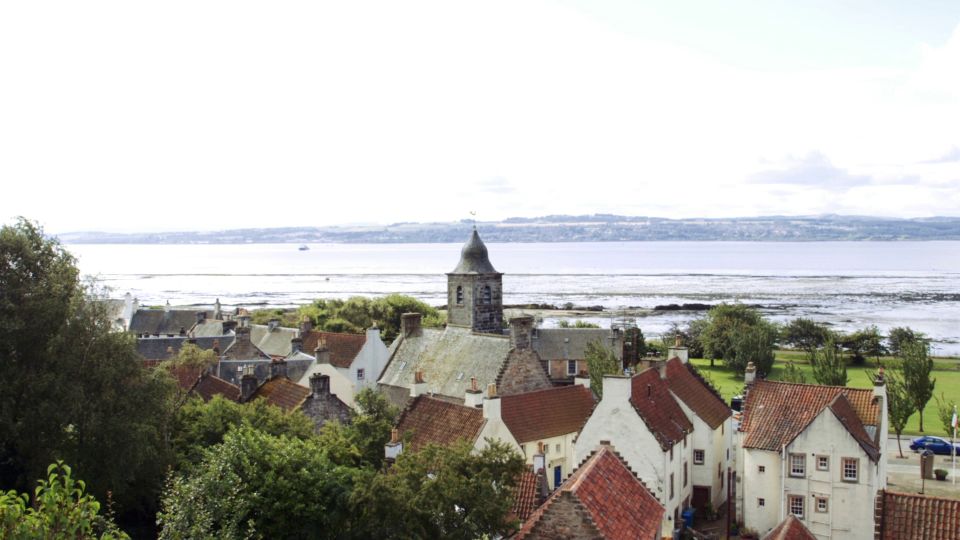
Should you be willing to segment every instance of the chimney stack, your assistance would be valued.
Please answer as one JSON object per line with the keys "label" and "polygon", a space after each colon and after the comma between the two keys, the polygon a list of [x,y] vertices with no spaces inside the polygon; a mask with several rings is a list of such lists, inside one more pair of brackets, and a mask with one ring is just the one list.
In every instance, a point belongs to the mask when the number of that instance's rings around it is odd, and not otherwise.
{"label": "chimney stack", "polygon": [[410,388],[410,397],[415,398],[423,394],[427,393],[427,384],[425,380],[423,371],[418,369],[414,373],[414,380]]}
{"label": "chimney stack", "polygon": [[745,384],[748,388],[754,384],[756,377],[756,368],[752,360],[750,363],[749,361],[745,370]]}
{"label": "chimney stack", "polygon": [[295,354],[302,351],[302,346],[303,340],[298,337],[291,339],[291,354]]}
{"label": "chimney stack", "polygon": [[631,398],[632,388],[632,378],[627,376],[617,375],[604,375],[602,380],[603,390],[602,401],[608,401],[612,403],[618,403],[627,404]]}
{"label": "chimney stack", "polygon": [[199,311],[197,312],[196,313],[196,324],[203,324],[206,319],[206,312],[204,311]]}
{"label": "chimney stack", "polygon": [[330,353],[327,347],[325,342],[325,338],[321,336],[318,342],[317,346],[315,350],[315,357],[318,364],[330,364]]}
{"label": "chimney stack", "polygon": [[533,457],[532,463],[533,473],[537,473],[545,470],[545,457],[543,449],[543,443],[539,441],[537,453]]}
{"label": "chimney stack", "polygon": [[419,313],[404,313],[401,317],[401,329],[403,338],[421,335],[421,323],[422,315]]}
{"label": "chimney stack", "polygon": [[509,319],[510,329],[510,344],[511,348],[518,350],[530,349],[532,345],[532,336],[534,324],[534,318],[531,316],[521,316]]}
{"label": "chimney stack", "polygon": [[667,358],[669,360],[673,358],[679,358],[683,364],[688,363],[688,349],[682,346],[681,336],[678,333],[675,337],[675,341],[674,346],[668,349]]}
{"label": "chimney stack", "polygon": [[313,323],[312,319],[308,316],[303,316],[300,323],[300,331],[301,335],[308,333],[313,330]]}
{"label": "chimney stack", "polygon": [[487,397],[483,401],[483,418],[489,421],[501,421],[501,400],[497,394],[496,385],[492,383],[488,385],[487,392]]}
{"label": "chimney stack", "polygon": [[272,332],[276,331],[279,327],[280,323],[279,319],[273,318],[275,319],[270,319],[268,322],[268,332]]}
{"label": "chimney stack", "polygon": [[239,343],[249,343],[250,339],[251,327],[242,325],[235,330],[235,341]]}
{"label": "chimney stack", "polygon": [[589,389],[591,384],[590,377],[585,372],[581,371],[579,374],[574,377],[574,384],[583,386]]}
{"label": "chimney stack", "polygon": [[218,297],[214,304],[213,319],[218,320],[222,320],[222,311],[220,302]]}
{"label": "chimney stack", "polygon": [[282,360],[275,360],[271,362],[271,379],[280,377],[287,378],[287,365],[286,361],[281,359]]}
{"label": "chimney stack", "polygon": [[391,439],[385,446],[385,458],[388,463],[393,463],[402,452],[402,443],[399,438],[398,428],[391,429]]}
{"label": "chimney stack", "polygon": [[324,374],[316,373],[309,378],[309,381],[312,397],[317,398],[330,393],[330,377]]}
{"label": "chimney stack", "polygon": [[476,377],[471,377],[471,386],[466,390],[465,397],[465,405],[469,407],[478,407],[482,406],[483,400],[483,395],[478,386]]}
{"label": "chimney stack", "polygon": [[240,382],[241,396],[241,402],[246,402],[252,397],[258,387],[258,383],[252,366],[246,366],[244,369],[243,375]]}

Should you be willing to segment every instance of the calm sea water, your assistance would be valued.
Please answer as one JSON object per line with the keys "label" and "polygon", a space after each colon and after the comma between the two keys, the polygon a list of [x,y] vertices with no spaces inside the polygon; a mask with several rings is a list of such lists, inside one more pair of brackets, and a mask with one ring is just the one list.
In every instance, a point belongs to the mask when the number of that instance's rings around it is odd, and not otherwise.
{"label": "calm sea water", "polygon": [[[883,330],[907,324],[932,336],[937,354],[960,354],[960,242],[822,242],[800,243],[728,242],[668,242],[488,244],[491,261],[504,275],[505,304],[533,303],[599,305],[609,310],[592,320],[605,324],[623,308],[646,308],[673,303],[737,301],[761,306],[765,315],[779,322],[803,315],[848,330],[875,324]],[[218,297],[224,305],[252,307],[298,305],[316,298],[406,293],[438,306],[446,302],[446,276],[458,262],[461,244],[314,244],[305,252],[290,244],[246,244],[242,245],[71,245],[67,248],[78,257],[81,270],[112,289],[117,297],[129,291],[144,304],[209,305]],[[675,321],[683,322],[699,314],[686,312],[657,312],[637,319],[646,334],[658,334]]]}

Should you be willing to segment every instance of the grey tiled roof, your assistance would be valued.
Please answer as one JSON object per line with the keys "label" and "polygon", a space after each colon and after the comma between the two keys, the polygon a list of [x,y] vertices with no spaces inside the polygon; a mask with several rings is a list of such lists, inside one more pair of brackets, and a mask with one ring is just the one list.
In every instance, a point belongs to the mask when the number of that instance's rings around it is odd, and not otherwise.
{"label": "grey tiled roof", "polygon": [[[272,360],[260,359],[262,360],[221,360],[216,368],[215,375],[231,383],[239,386],[243,371],[243,367],[251,365],[254,369],[254,374],[260,384],[270,378]],[[295,359],[287,360],[287,377],[294,381],[299,381],[307,371],[314,361],[312,357],[305,359]]]}
{"label": "grey tiled roof", "polygon": [[219,336],[227,334],[229,331],[224,331],[224,320],[206,319],[203,323],[195,325],[191,331],[191,334],[195,337]]}
{"label": "grey tiled roof", "polygon": [[182,310],[140,309],[135,312],[131,318],[129,331],[135,334],[168,335],[178,335],[182,329],[185,332],[190,331],[197,321],[197,310]]}
{"label": "grey tiled roof", "polygon": [[233,343],[224,350],[222,355],[231,360],[247,360],[267,359],[271,358],[262,351],[248,339],[234,339]]}
{"label": "grey tiled roof", "polygon": [[573,329],[563,328],[538,328],[532,341],[533,347],[543,360],[584,360],[587,345],[591,342],[598,341],[607,348],[612,348],[618,359],[622,356],[622,346],[613,346],[613,343],[622,342],[622,337],[618,338],[618,342],[610,341],[614,334],[610,329],[577,328]]}
{"label": "grey tiled roof", "polygon": [[[137,351],[145,360],[166,360],[175,357],[178,353],[180,349],[190,338],[177,336],[172,338],[162,337],[141,338],[137,339]],[[195,339],[195,344],[200,348],[206,350],[213,349],[217,344],[222,352],[233,340],[233,336],[218,336],[216,337],[207,337]]]}
{"label": "grey tiled roof", "polygon": [[448,327],[444,329],[421,328],[419,335],[398,338],[390,347],[391,358],[379,382],[387,385],[409,388],[416,370],[423,370],[425,380],[431,392],[462,400],[471,382],[471,377],[476,377],[481,388],[485,388],[487,384],[495,383],[510,349],[509,337],[486,334],[476,334],[466,328]]}
{"label": "grey tiled roof", "polygon": [[251,325],[251,340],[260,350],[273,357],[285,357],[292,352],[291,340],[299,336],[299,330],[294,328],[278,327],[271,331],[267,325]]}

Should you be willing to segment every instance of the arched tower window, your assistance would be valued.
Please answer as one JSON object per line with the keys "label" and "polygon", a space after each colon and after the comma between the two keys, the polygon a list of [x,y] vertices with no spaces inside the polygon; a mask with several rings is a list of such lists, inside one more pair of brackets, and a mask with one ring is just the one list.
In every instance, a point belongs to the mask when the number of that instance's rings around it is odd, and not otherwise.
{"label": "arched tower window", "polygon": [[456,291],[456,302],[458,305],[463,304],[463,287],[461,286],[457,286]]}
{"label": "arched tower window", "polygon": [[482,304],[491,304],[492,298],[491,287],[488,285],[483,287],[482,296]]}

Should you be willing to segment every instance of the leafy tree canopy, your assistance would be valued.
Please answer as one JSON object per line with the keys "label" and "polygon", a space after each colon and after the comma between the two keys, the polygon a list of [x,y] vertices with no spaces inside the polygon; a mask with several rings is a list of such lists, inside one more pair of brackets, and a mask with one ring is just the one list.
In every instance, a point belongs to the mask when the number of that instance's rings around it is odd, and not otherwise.
{"label": "leafy tree canopy", "polygon": [[888,370],[886,377],[886,386],[888,417],[890,425],[897,435],[898,447],[900,455],[903,458],[903,452],[900,443],[900,437],[910,417],[916,411],[915,406],[909,394],[901,373]]}
{"label": "leafy tree canopy", "polygon": [[742,304],[730,304],[722,303],[711,308],[707,315],[706,324],[700,335],[700,340],[703,345],[705,356],[712,360],[721,359],[729,366],[735,369],[737,373],[742,374],[748,362],[753,361],[761,375],[767,374],[772,364],[772,353],[777,337],[776,328],[764,319],[756,309]]}
{"label": "leafy tree canopy", "polygon": [[813,376],[817,383],[823,385],[842,386],[846,386],[848,379],[846,364],[833,339],[831,337],[821,348],[816,351],[812,364]]}
{"label": "leafy tree canopy", "polygon": [[815,350],[823,346],[826,341],[830,336],[830,331],[825,325],[806,318],[796,318],[785,325],[781,330],[781,340],[786,344],[805,351],[812,357]]}
{"label": "leafy tree canopy", "polygon": [[921,340],[901,342],[900,349],[901,365],[904,381],[908,394],[914,402],[915,410],[920,412],[919,425],[919,431],[923,432],[923,411],[926,405],[933,396],[936,380],[932,377],[932,373],[934,365],[933,360],[928,353],[928,346],[926,342]]}
{"label": "leafy tree canopy", "polygon": [[588,343],[585,352],[585,359],[590,379],[590,387],[598,399],[602,399],[603,389],[603,375],[618,375],[624,372],[613,350],[605,346],[600,341],[593,341]]}

